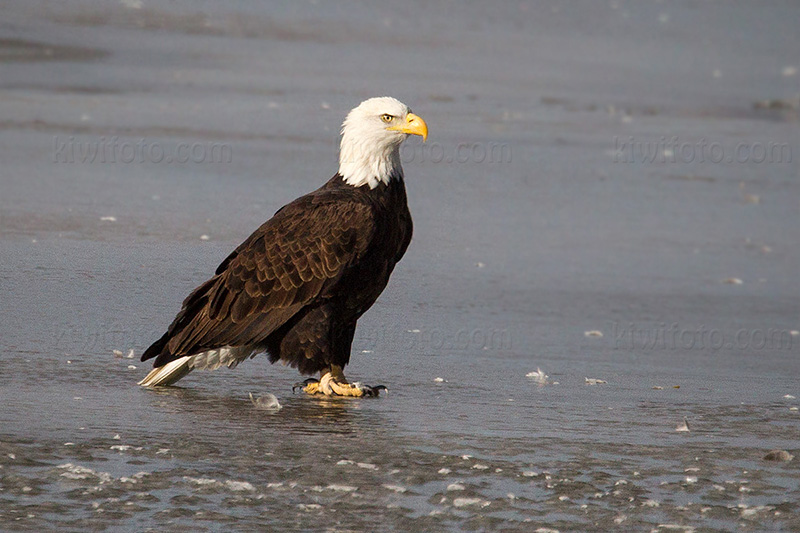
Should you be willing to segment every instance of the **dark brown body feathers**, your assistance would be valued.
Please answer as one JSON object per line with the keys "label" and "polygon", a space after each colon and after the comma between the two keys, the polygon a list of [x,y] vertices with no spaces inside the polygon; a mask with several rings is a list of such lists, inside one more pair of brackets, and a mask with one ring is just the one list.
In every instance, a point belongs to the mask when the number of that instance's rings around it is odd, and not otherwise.
{"label": "dark brown body feathers", "polygon": [[155,357],[155,368],[182,357],[224,347],[252,346],[268,353],[271,362],[282,360],[305,374],[315,373],[333,364],[343,367],[348,363],[357,320],[373,304],[388,282],[391,272],[404,253],[411,239],[412,225],[402,178],[395,178],[374,188],[349,186],[338,174],[320,188],[286,205],[258,229],[221,263],[214,276],[190,293],[166,334],[144,352],[142,361]]}

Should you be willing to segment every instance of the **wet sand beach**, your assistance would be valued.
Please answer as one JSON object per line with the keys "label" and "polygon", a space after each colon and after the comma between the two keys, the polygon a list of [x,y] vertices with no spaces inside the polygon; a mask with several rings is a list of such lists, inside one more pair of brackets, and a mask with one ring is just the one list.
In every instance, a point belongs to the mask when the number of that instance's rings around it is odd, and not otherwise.
{"label": "wet sand beach", "polygon": [[[476,5],[450,2],[378,3],[224,3],[66,0],[14,2],[1,8],[0,37],[0,531],[485,531],[798,531],[800,496],[800,273],[800,7],[794,3],[555,1]],[[194,372],[175,387],[150,391],[135,385],[151,367],[137,358],[164,331],[190,290],[208,278],[226,255],[284,204],[326,182],[336,171],[340,121],[360,101],[379,94],[398,97],[429,123],[428,143],[409,138],[402,153],[415,234],[410,248],[375,306],[359,321],[347,376],[391,390],[376,400],[319,399],[291,392],[299,373],[258,356],[232,371]],[[274,394],[282,409],[253,404],[254,399]]]}

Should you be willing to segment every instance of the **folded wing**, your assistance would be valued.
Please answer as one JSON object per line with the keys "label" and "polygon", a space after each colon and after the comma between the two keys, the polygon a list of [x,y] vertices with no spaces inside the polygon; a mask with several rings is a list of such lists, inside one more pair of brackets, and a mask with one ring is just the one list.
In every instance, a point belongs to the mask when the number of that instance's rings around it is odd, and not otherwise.
{"label": "folded wing", "polygon": [[217,269],[215,276],[198,287],[186,298],[180,311],[164,336],[147,349],[142,357],[142,361],[155,357],[155,368],[182,357],[222,347],[256,346],[305,307],[337,293],[337,280],[362,258],[372,237],[374,225],[369,205],[353,201],[349,202],[312,193],[286,206],[242,243]]}

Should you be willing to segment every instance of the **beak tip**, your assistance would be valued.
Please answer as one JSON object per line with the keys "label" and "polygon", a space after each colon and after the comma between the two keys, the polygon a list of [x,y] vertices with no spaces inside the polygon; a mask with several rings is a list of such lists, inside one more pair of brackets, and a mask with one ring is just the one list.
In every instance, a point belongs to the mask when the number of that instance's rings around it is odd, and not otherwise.
{"label": "beak tip", "polygon": [[409,113],[406,118],[406,124],[401,127],[393,127],[388,129],[395,129],[410,135],[418,135],[422,137],[423,142],[426,142],[428,135],[427,125],[422,118],[412,113]]}

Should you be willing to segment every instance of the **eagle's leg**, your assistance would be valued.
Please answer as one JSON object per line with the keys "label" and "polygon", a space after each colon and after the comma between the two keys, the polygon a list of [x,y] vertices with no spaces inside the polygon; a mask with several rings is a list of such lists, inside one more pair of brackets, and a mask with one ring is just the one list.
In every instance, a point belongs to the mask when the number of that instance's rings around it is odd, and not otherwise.
{"label": "eagle's leg", "polygon": [[292,389],[299,388],[309,394],[323,394],[329,396],[370,397],[377,397],[381,390],[388,391],[386,387],[382,385],[372,387],[357,383],[350,384],[345,377],[342,368],[336,365],[331,365],[331,367],[324,369],[320,372],[321,376],[320,380],[310,378],[301,383],[297,383]]}

